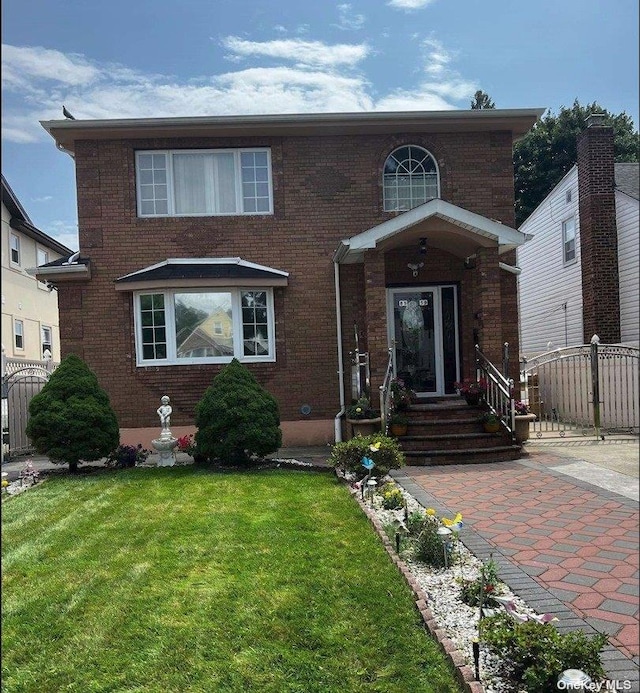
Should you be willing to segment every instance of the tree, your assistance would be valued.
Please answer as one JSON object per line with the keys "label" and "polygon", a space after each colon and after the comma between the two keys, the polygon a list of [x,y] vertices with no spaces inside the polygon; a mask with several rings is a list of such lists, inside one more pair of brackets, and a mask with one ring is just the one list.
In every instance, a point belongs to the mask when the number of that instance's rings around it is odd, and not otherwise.
{"label": "tree", "polygon": [[196,422],[197,431],[195,436],[196,454],[209,459],[217,459],[235,465],[247,465],[253,455],[263,457],[278,450],[282,441],[278,404],[274,397],[261,387],[249,370],[234,358],[214,379],[212,384],[206,391],[196,407]]}
{"label": "tree", "polygon": [[474,97],[470,105],[471,109],[475,110],[484,109],[495,109],[495,104],[487,94],[481,90],[475,91]]}
{"label": "tree", "polygon": [[612,126],[614,134],[614,157],[617,162],[637,162],[640,142],[638,131],[634,131],[632,118],[624,112],[618,115],[611,114],[596,102],[583,106],[576,100],[571,108],[561,107],[558,116],[549,111],[514,147],[514,167],[516,210],[516,226],[521,225],[553,188],[577,161],[577,137],[585,127],[585,118],[592,113],[603,113],[605,117],[605,124]]}
{"label": "tree", "polygon": [[96,376],[78,356],[71,354],[65,358],[51,375],[49,380],[42,389],[31,401],[29,407],[29,419],[26,432],[37,452],[48,456],[55,464],[68,464],[71,472],[76,473],[79,462],[98,460],[108,455],[119,445],[119,426],[107,394],[101,387]]}

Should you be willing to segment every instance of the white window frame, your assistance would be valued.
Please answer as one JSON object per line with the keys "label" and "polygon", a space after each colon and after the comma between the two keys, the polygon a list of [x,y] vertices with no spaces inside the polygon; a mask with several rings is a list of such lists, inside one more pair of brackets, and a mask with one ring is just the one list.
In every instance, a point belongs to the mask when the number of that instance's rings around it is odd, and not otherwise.
{"label": "white window frame", "polygon": [[[440,179],[438,163],[435,157],[426,149],[420,145],[407,143],[400,146],[391,151],[385,159],[382,170],[383,206],[383,211],[390,212],[408,211],[408,210],[425,203],[432,199],[440,198]],[[399,206],[397,203],[397,197],[393,198],[389,197],[388,184],[388,180],[397,179],[399,174],[389,174],[385,173],[386,165],[390,158],[395,157],[395,154],[405,148],[409,148],[419,150],[424,154],[423,161],[428,158],[432,161],[435,168],[436,194],[434,197],[429,197],[417,204],[412,204],[413,196],[411,196],[410,207]],[[418,174],[409,172],[407,175],[409,179],[411,192],[413,192],[412,176],[418,176]]]}
{"label": "white window frame", "polygon": [[[48,348],[53,357],[53,331],[51,326],[45,325],[41,325],[41,353],[44,358],[44,354],[45,348]],[[48,331],[49,340],[45,340],[45,334]]]}
{"label": "white window frame", "polygon": [[[21,267],[21,241],[20,237],[16,234],[10,232],[10,238],[9,242],[10,248],[10,265],[17,267]],[[14,251],[17,256],[17,260],[14,260]]]}
{"label": "white window frame", "polygon": [[[576,225],[576,220],[574,215],[562,221],[562,252],[563,264],[566,266],[574,264],[577,262],[577,248]],[[567,245],[571,240],[573,240],[573,258],[567,258]],[[573,239],[567,239],[567,229],[570,222],[573,224]]]}
{"label": "white window frame", "polygon": [[[41,247],[37,246],[36,251],[36,265],[41,266],[49,262],[49,252]],[[38,288],[48,291],[48,287],[47,283],[42,281],[38,281]]]}
{"label": "white window frame", "polygon": [[[136,365],[140,367],[151,366],[183,366],[209,364],[227,364],[235,358],[244,363],[260,362],[276,362],[275,335],[275,320],[273,287],[247,287],[204,287],[196,289],[179,288],[175,289],[151,288],[135,292],[133,296],[136,351]],[[234,354],[230,356],[218,356],[194,358],[178,358],[175,336],[175,294],[194,293],[217,293],[215,292],[231,293],[233,322],[232,322]],[[241,294],[245,292],[265,292],[267,305],[267,328],[269,348],[269,354],[256,356],[244,356],[244,347]],[[142,295],[164,294],[165,327],[167,342],[167,359],[143,359],[143,347],[140,300]]]}
{"label": "white window frame", "polygon": [[[272,215],[274,206],[273,197],[272,167],[271,150],[266,147],[255,147],[253,148],[223,149],[203,149],[163,150],[145,150],[135,151],[137,216],[141,218],[172,217],[235,216]],[[234,154],[234,165],[236,200],[236,212],[223,212],[213,211],[198,213],[176,213],[173,156],[185,154],[230,154]],[[168,209],[167,213],[157,213],[151,214],[142,212],[142,205],[141,178],[139,174],[139,160],[142,155],[164,155],[166,167],[167,205]],[[244,211],[244,203],[241,158],[242,153],[267,153],[267,179],[269,202],[269,209],[262,211]]]}
{"label": "white window frame", "polygon": [[[14,346],[15,350],[20,351],[24,351],[25,347],[24,326],[24,321],[19,319],[14,319]],[[21,344],[17,343],[20,339]]]}

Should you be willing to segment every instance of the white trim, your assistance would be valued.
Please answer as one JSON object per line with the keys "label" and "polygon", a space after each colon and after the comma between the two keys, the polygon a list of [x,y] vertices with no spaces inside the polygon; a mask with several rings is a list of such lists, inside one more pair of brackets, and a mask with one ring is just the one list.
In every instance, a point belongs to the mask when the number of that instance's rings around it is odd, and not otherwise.
{"label": "white trim", "polygon": [[[181,366],[230,363],[234,357],[244,363],[276,362],[275,318],[274,299],[272,287],[235,286],[231,287],[208,287],[211,293],[229,293],[231,297],[232,325],[234,355],[225,356],[194,358],[178,358],[175,334],[175,301],[174,297],[176,293],[203,293],[203,290],[190,291],[171,286],[171,288],[162,288],[134,291],[133,296],[133,304],[136,362],[136,367]],[[265,291],[267,299],[267,336],[270,354],[264,356],[248,356],[244,354],[244,345],[241,294],[245,291]],[[167,355],[167,359],[143,359],[142,325],[140,317],[140,296],[161,293],[164,297],[164,308]]]}
{"label": "white trim", "polygon": [[159,268],[170,265],[236,265],[267,272],[285,277],[289,276],[288,272],[276,269],[247,261],[239,257],[228,257],[226,258],[169,258],[155,264],[125,275],[116,279],[118,281],[146,273]]}
{"label": "white trim", "polygon": [[432,217],[437,217],[498,243],[499,253],[503,253],[523,244],[527,239],[525,234],[508,226],[452,204],[441,199],[433,199],[348,239],[342,240],[334,255],[334,262],[362,262],[364,250],[376,248],[378,244]]}

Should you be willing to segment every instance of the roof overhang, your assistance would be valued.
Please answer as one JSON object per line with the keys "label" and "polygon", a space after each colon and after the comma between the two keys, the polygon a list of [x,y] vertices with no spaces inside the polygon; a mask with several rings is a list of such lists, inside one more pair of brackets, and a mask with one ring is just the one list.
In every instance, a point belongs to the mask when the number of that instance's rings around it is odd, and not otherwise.
{"label": "roof overhang", "polygon": [[435,111],[369,112],[348,113],[280,114],[158,118],[114,119],[102,120],[61,120],[41,121],[41,125],[53,138],[59,148],[73,155],[75,151],[75,143],[80,140],[114,140],[189,137],[301,136],[306,135],[322,136],[409,133],[503,131],[511,132],[514,140],[523,136],[543,114],[546,109],[530,108],[526,109],[479,109]]}
{"label": "roof overhang", "polygon": [[334,263],[349,264],[363,262],[365,251],[373,249],[387,250],[406,245],[415,238],[424,237],[429,240],[429,245],[441,248],[461,257],[473,255],[478,247],[491,247],[497,245],[500,254],[510,251],[521,245],[528,239],[527,235],[499,222],[467,210],[440,199],[434,199],[341,242],[334,254]]}
{"label": "roof overhang", "polygon": [[266,287],[287,286],[289,273],[250,262],[237,257],[231,258],[172,258],[123,276],[115,280],[116,291],[132,291],[170,287],[175,288],[252,287]]}
{"label": "roof overhang", "polygon": [[31,276],[33,276],[39,281],[46,282],[56,286],[59,282],[80,281],[85,281],[91,279],[91,270],[89,258],[79,258],[77,252],[68,257],[63,257],[49,263],[33,268],[29,268],[25,271]]}

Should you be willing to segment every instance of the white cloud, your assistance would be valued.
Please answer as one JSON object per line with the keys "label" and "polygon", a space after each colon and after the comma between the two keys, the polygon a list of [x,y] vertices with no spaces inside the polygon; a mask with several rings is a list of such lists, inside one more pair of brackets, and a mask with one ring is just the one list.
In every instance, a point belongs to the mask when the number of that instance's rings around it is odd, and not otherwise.
{"label": "white cloud", "polygon": [[378,111],[383,110],[442,110],[454,108],[457,101],[471,98],[477,86],[460,76],[453,68],[455,56],[433,36],[422,39],[420,59],[415,62],[422,74],[414,88],[382,91],[368,80],[360,66],[373,50],[364,43],[329,44],[293,38],[262,42],[254,42],[230,35],[221,42],[229,54],[252,64],[244,69],[231,69],[226,72],[182,80],[163,75],[138,72],[122,65],[93,63],[83,56],[69,55],[51,49],[6,46],[2,53],[5,99],[2,112],[2,135],[5,140],[20,143],[43,141],[47,136],[38,121],[61,119],[63,103],[78,119],[97,119],[277,113]]}
{"label": "white cloud", "polygon": [[76,250],[79,248],[78,231],[77,224],[66,222],[59,220],[55,220],[47,225],[47,228],[38,227],[45,233],[72,250]]}
{"label": "white cloud", "polygon": [[365,16],[361,14],[357,14],[353,13],[351,4],[348,3],[338,4],[337,7],[339,18],[339,23],[333,25],[342,30],[360,30],[363,26],[365,22]]}
{"label": "white cloud", "polygon": [[433,3],[436,0],[389,0],[388,4],[389,6],[407,10],[414,10],[421,9]]}
{"label": "white cloud", "polygon": [[223,45],[236,56],[249,57],[265,57],[293,61],[302,65],[332,68],[340,66],[353,66],[362,61],[369,54],[369,48],[365,45],[340,44],[328,45],[319,41],[305,41],[293,39],[286,39],[263,42],[255,42],[244,40],[235,36],[229,36],[222,40]]}
{"label": "white cloud", "polygon": [[37,198],[33,198],[32,197],[31,202],[36,203],[42,203],[47,202],[53,199],[53,196],[48,195],[41,197]]}

